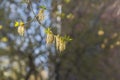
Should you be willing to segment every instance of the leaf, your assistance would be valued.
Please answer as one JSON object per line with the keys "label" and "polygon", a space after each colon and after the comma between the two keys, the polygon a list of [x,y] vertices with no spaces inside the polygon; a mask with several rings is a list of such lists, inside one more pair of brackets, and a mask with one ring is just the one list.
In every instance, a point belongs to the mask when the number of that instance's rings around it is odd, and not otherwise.
{"label": "leaf", "polygon": [[47,27],[49,28],[45,29],[45,33],[47,34],[51,33],[51,28]]}
{"label": "leaf", "polygon": [[25,23],[21,21],[19,24],[21,25],[19,26],[23,26],[24,24]]}
{"label": "leaf", "polygon": [[46,9],[46,6],[38,6],[41,7],[39,8]]}
{"label": "leaf", "polygon": [[65,41],[71,41],[73,39],[71,38],[70,37],[65,35],[63,38]]}
{"label": "leaf", "polygon": [[19,22],[16,21],[14,25],[16,27],[20,26],[19,25]]}

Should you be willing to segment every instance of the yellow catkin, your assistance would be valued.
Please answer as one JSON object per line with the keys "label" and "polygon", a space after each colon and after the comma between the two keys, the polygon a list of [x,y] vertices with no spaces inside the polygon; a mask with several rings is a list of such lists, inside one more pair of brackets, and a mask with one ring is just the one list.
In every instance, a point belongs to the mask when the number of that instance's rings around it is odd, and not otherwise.
{"label": "yellow catkin", "polygon": [[49,44],[53,43],[54,39],[54,36],[52,32],[50,33],[48,33],[46,37],[46,43]]}
{"label": "yellow catkin", "polygon": [[25,31],[24,25],[22,25],[18,27],[18,31],[19,35],[23,36]]}
{"label": "yellow catkin", "polygon": [[44,19],[44,9],[41,9],[38,14],[38,19],[41,21],[45,20]]}
{"label": "yellow catkin", "polygon": [[60,39],[59,50],[61,52],[63,52],[66,48],[66,42],[62,39]]}
{"label": "yellow catkin", "polygon": [[55,37],[56,49],[59,50],[60,40],[60,36],[59,35],[55,36]]}

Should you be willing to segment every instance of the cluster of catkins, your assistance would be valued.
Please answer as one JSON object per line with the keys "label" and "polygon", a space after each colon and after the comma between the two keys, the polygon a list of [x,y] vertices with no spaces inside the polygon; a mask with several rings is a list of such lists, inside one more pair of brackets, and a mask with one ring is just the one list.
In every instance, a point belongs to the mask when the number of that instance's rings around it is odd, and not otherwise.
{"label": "cluster of catkins", "polygon": [[[66,45],[67,41],[73,40],[68,37],[67,36],[63,37],[59,35],[54,35],[50,28],[47,28],[45,32],[46,32],[47,37],[46,38],[46,43],[48,44],[52,44],[54,41],[56,45],[56,49],[61,52],[62,52],[66,49]],[[23,36],[25,32],[25,23],[21,22],[16,22],[15,25],[15,27],[18,27],[18,30],[17,30],[20,36]],[[45,8],[43,7],[44,8],[40,9],[39,14],[38,12],[37,17],[40,22],[43,21],[45,16],[44,17],[44,12]]]}
{"label": "cluster of catkins", "polygon": [[46,30],[46,43],[49,44],[53,44],[51,43],[55,42],[56,48],[58,51],[62,52],[66,49],[66,45],[67,41],[73,40],[71,39],[70,38],[65,36],[66,37],[63,37],[59,35],[54,35],[50,28],[49,28],[47,29]]}

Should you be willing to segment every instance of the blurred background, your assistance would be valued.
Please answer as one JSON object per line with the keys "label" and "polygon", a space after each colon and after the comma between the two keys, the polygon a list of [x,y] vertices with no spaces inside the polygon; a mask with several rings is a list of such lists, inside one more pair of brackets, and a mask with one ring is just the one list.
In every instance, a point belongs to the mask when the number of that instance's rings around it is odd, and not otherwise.
{"label": "blurred background", "polygon": [[[31,0],[31,4],[28,4],[30,0],[0,0],[0,80],[119,80],[120,76],[120,48],[120,36],[119,38],[120,30],[120,0]],[[61,53],[57,51],[54,44],[48,46],[45,41],[46,35],[44,29],[50,26],[53,32],[57,34],[65,35],[69,35],[73,40],[66,45],[66,50]],[[30,22],[29,21],[34,18],[33,10],[36,15],[37,15],[40,9],[40,6],[44,6],[47,8],[44,13],[45,17],[44,21],[41,22],[44,26],[39,25],[38,21],[34,20],[33,22]],[[14,26],[15,21],[29,22],[26,27],[26,31],[24,37],[21,37],[17,32],[17,27]],[[29,7],[32,6],[32,9]]]}

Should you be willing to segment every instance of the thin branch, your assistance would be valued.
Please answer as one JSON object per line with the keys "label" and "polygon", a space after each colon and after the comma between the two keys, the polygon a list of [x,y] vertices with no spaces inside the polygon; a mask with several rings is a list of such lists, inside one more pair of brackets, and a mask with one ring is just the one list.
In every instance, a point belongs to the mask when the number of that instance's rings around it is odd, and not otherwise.
{"label": "thin branch", "polygon": [[29,21],[23,24],[25,25],[29,23],[34,21],[35,19],[35,17]]}

